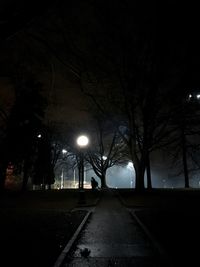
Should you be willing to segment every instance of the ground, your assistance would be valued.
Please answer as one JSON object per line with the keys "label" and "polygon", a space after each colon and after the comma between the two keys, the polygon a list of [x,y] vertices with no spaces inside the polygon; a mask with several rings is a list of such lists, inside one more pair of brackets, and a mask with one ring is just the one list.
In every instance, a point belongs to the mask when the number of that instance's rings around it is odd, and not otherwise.
{"label": "ground", "polygon": [[200,204],[200,189],[191,189],[158,190],[154,190],[151,192],[147,192],[141,195],[137,194],[133,195],[129,190],[121,190],[120,193],[122,199],[127,206],[134,209],[136,214],[141,221],[155,237],[157,241],[161,244],[172,259],[174,263],[174,266],[196,266],[197,262],[199,262],[199,247],[200,233],[199,229],[200,223],[200,212],[199,208]]}
{"label": "ground", "polygon": [[[52,190],[50,191],[32,191],[21,195],[16,193],[6,194],[0,198],[0,223],[1,259],[6,261],[5,267],[10,266],[19,266],[40,267],[53,266],[58,256],[81,222],[85,214],[84,208],[73,211],[79,204],[78,202],[79,196],[78,190]],[[183,266],[183,263],[187,263],[187,266],[196,266],[194,261],[198,261],[200,233],[199,229],[200,221],[200,191],[191,189],[185,190],[155,190],[141,194],[136,194],[133,189],[125,190],[117,190],[124,204],[135,211],[137,216],[145,225],[173,258],[175,262],[175,266]],[[99,197],[99,191],[86,190],[86,205],[93,205]]]}
{"label": "ground", "polygon": [[[84,217],[86,211],[82,210],[72,211],[78,206],[78,190],[52,190],[50,191],[36,191],[28,192],[22,195],[15,193],[5,194],[0,200],[0,217],[1,255],[1,260],[6,262],[5,266],[30,266],[28,267],[52,266],[60,253],[79,225]],[[98,192],[92,192],[91,190],[87,190],[86,195],[86,201],[87,205],[93,205],[96,200]]]}

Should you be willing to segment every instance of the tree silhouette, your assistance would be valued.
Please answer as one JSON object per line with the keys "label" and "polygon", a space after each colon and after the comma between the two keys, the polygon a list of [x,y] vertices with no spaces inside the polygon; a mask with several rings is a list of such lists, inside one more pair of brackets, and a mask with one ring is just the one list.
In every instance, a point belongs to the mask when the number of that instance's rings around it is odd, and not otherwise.
{"label": "tree silhouette", "polygon": [[[12,162],[14,165],[19,167],[19,171],[22,167],[23,175],[23,179],[22,190],[25,190],[27,185],[29,175],[33,164],[35,152],[35,146],[37,138],[37,135],[41,128],[43,123],[43,119],[46,103],[41,93],[41,87],[42,85],[33,78],[32,74],[27,74],[23,77],[17,76],[13,82],[15,87],[15,101],[10,114],[8,120],[5,139],[3,148],[4,154],[4,160],[3,165],[5,170],[9,162]],[[5,177],[2,177],[2,185],[3,185]]]}
{"label": "tree silhouette", "polygon": [[91,144],[86,155],[86,159],[92,167],[96,175],[100,178],[101,182],[101,188],[107,188],[106,179],[106,174],[107,170],[113,166],[123,164],[127,158],[125,146],[120,135],[117,130],[113,129],[112,124],[98,116],[96,120],[96,130],[92,137]]}
{"label": "tree silhouette", "polygon": [[171,131],[169,136],[169,140],[171,141],[169,145],[174,163],[178,165],[177,169],[179,174],[183,173],[184,177],[185,188],[190,188],[190,174],[193,170],[193,165],[196,165],[196,170],[199,168],[198,165],[199,160],[196,152],[199,146],[199,142],[200,132],[199,128],[200,118],[200,105],[198,97],[198,90],[194,90],[183,87],[181,91],[177,90],[178,97],[175,97],[175,95],[172,103],[174,103],[173,108],[174,111],[171,120],[170,127]]}
{"label": "tree silhouette", "polygon": [[55,177],[54,172],[54,168],[52,160],[52,147],[49,136],[46,132],[47,131],[42,131],[40,139],[39,137],[37,146],[38,148],[36,156],[36,160],[34,165],[33,174],[33,184],[38,185],[42,185],[42,188],[45,189],[45,185],[48,185],[49,190],[50,189],[52,184],[55,182],[54,177]]}

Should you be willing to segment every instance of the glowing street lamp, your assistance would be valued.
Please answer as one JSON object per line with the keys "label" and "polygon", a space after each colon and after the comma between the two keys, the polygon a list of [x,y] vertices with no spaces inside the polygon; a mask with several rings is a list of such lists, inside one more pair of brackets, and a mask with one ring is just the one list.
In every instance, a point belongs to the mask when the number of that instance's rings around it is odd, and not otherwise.
{"label": "glowing street lamp", "polygon": [[79,188],[83,189],[84,179],[84,158],[83,151],[84,153],[84,148],[86,148],[89,143],[89,138],[87,136],[83,135],[82,135],[78,137],[76,141],[78,146],[80,149],[80,163],[79,180]]}
{"label": "glowing street lamp", "polygon": [[77,145],[82,148],[86,147],[88,145],[89,141],[88,137],[84,135],[82,135],[78,137],[77,140]]}

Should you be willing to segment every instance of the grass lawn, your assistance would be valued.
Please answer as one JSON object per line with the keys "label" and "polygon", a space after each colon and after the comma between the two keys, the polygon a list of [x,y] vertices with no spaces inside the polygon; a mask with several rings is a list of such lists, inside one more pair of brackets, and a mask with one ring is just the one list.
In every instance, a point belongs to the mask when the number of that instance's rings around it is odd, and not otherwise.
{"label": "grass lawn", "polygon": [[147,192],[141,195],[129,190],[121,190],[120,194],[126,204],[131,208],[136,208],[136,214],[139,218],[166,250],[174,262],[174,266],[200,266],[199,250],[200,230],[200,191],[195,189],[182,190],[178,189],[174,189],[172,190],[153,190],[153,192]]}
{"label": "grass lawn", "polygon": [[[41,267],[52,266],[60,253],[79,225],[87,211],[81,210],[71,211],[78,206],[78,190],[50,190],[48,191],[31,191],[22,195],[15,193],[6,194],[0,198],[0,229],[1,251],[1,261],[5,262],[3,266],[18,266]],[[86,205],[93,205],[98,197],[98,192],[94,192],[90,190],[86,190]]]}

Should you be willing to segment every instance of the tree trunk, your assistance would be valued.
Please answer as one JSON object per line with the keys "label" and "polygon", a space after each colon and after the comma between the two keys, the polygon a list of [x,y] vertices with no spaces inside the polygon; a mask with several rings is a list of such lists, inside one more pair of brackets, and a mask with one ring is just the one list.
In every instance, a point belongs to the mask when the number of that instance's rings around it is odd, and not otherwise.
{"label": "tree trunk", "polygon": [[83,189],[84,187],[84,158],[82,153],[80,153],[79,158],[78,166],[79,178],[79,189]]}
{"label": "tree trunk", "polygon": [[6,160],[2,160],[1,164],[0,165],[0,192],[4,193],[3,192],[5,191],[5,187],[6,173],[8,165],[8,161]]}
{"label": "tree trunk", "polygon": [[78,176],[79,180],[77,181],[79,182],[78,185],[79,190],[81,186],[81,169],[80,164],[79,162],[78,169]]}
{"label": "tree trunk", "polygon": [[181,132],[182,138],[182,159],[184,172],[185,184],[185,188],[189,188],[189,176],[188,172],[187,157],[186,139],[185,136],[183,128],[182,130],[182,134]]}
{"label": "tree trunk", "polygon": [[28,175],[29,165],[28,160],[26,160],[24,161],[23,172],[23,176],[22,187],[21,191],[24,192],[27,190],[28,178],[29,176]]}
{"label": "tree trunk", "polygon": [[48,184],[48,190],[51,190],[51,184]]}
{"label": "tree trunk", "polygon": [[4,192],[5,188],[5,184],[6,174],[6,167],[2,165],[1,167],[0,165],[0,192]]}
{"label": "tree trunk", "polygon": [[147,182],[147,187],[148,189],[152,189],[152,186],[151,173],[150,163],[149,152],[147,153],[146,162],[146,168]]}
{"label": "tree trunk", "polygon": [[101,181],[101,188],[108,188],[108,187],[106,183],[106,175],[104,174],[100,177]]}
{"label": "tree trunk", "polygon": [[137,165],[139,166],[135,166],[135,190],[138,192],[143,192],[144,190],[144,177],[145,167],[143,162],[142,162],[139,164]]}

